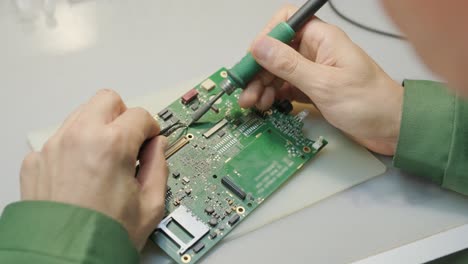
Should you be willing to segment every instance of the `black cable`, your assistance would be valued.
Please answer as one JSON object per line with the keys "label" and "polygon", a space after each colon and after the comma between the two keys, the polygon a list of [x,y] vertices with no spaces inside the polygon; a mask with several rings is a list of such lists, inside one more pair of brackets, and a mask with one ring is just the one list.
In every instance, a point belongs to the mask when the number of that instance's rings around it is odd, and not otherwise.
{"label": "black cable", "polygon": [[405,37],[394,33],[383,31],[361,23],[347,16],[337,9],[335,5],[332,0],[329,0],[329,4],[333,12],[342,19],[355,26],[367,31],[377,34],[401,40],[406,40],[406,38]]}
{"label": "black cable", "polygon": [[160,135],[162,135],[167,137],[169,136],[177,130],[184,127],[187,127],[187,125],[182,123],[179,121],[177,122],[172,124],[160,131]]}
{"label": "black cable", "polygon": [[306,22],[308,22],[317,11],[324,5],[329,1],[327,0],[308,0],[292,17],[288,19],[287,23],[294,31],[298,32]]}

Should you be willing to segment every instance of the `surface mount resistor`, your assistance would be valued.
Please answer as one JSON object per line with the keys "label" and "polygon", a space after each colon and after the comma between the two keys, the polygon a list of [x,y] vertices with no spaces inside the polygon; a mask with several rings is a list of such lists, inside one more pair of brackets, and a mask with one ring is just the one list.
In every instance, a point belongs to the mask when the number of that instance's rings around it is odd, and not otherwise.
{"label": "surface mount resistor", "polygon": [[184,105],[186,105],[188,104],[197,98],[198,94],[198,91],[194,88],[190,90],[185,94],[181,97],[181,100]]}

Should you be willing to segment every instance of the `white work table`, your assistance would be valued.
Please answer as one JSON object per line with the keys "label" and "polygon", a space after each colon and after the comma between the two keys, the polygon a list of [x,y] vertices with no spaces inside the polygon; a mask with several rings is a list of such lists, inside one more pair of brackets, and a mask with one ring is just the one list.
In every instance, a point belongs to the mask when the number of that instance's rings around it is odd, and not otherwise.
{"label": "white work table", "polygon": [[[42,16],[36,17],[34,11],[19,11],[16,3],[33,2],[37,5],[41,0],[0,1],[0,71],[1,103],[0,107],[2,179],[0,183],[0,209],[19,198],[19,170],[22,158],[30,150],[25,141],[28,131],[59,123],[70,111],[93,95],[97,89],[106,87],[115,89],[126,99],[156,92],[165,93],[164,88],[177,82],[208,74],[222,66],[229,66],[237,60],[257,33],[285,0],[232,1],[220,0],[176,1],[172,0],[117,0],[111,1],[77,0],[61,1],[45,0],[52,6],[56,1],[56,20]],[[389,168],[385,174],[264,227],[252,233],[222,244],[205,258],[203,263],[349,263],[378,255],[361,263],[418,263],[461,249],[468,244],[468,227],[461,227],[468,222],[468,198],[443,190],[416,176],[411,176],[392,167],[390,158],[379,157]],[[323,19],[339,26],[395,79],[400,81],[406,78],[421,79],[436,79],[420,62],[407,43],[366,32],[342,21],[326,6],[318,15]],[[342,10],[360,21],[385,29],[392,29],[374,0],[363,1],[336,1]],[[143,257],[143,263],[167,263],[168,259],[153,256],[154,247],[148,246]],[[64,68],[74,68],[72,72]],[[289,1],[297,4],[302,1]]]}

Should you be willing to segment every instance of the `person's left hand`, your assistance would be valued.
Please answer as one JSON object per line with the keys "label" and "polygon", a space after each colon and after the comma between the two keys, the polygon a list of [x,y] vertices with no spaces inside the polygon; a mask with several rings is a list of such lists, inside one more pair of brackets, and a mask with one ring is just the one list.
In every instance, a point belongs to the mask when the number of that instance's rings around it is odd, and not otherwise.
{"label": "person's left hand", "polygon": [[[21,192],[22,200],[41,200],[65,203],[95,210],[105,214],[121,223],[127,231],[136,248],[141,250],[151,232],[161,220],[164,212],[167,175],[168,173],[164,153],[167,143],[164,137],[159,136],[159,127],[156,121],[147,111],[140,108],[127,108],[118,94],[110,90],[102,90],[87,103],[79,108],[66,120],[56,134],[46,143],[41,151],[29,154],[24,160],[21,171]],[[137,160],[141,161],[139,173],[135,177]],[[145,147],[140,151],[141,146],[147,141]]]}

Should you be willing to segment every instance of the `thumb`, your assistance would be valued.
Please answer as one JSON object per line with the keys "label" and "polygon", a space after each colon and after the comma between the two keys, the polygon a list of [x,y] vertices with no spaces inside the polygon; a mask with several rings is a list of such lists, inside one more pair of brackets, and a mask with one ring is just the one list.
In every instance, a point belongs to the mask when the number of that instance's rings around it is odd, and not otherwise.
{"label": "thumb", "polygon": [[[307,59],[291,47],[275,39],[265,35],[254,42],[251,52],[256,61],[265,69],[280,78],[297,87],[302,90],[315,85],[313,83],[323,81],[326,71],[325,66],[315,63]],[[307,94],[311,92],[303,90]]]}
{"label": "thumb", "polygon": [[164,199],[165,199],[168,169],[165,157],[165,150],[167,146],[167,139],[162,136],[158,136],[149,141],[140,154],[140,168],[138,172],[137,179],[141,185],[141,192],[143,207],[149,209],[153,213],[157,213],[162,216],[161,212],[164,207]]}

